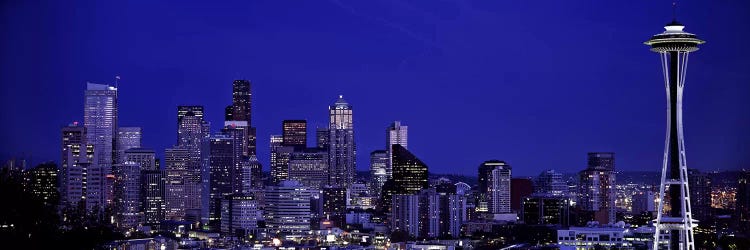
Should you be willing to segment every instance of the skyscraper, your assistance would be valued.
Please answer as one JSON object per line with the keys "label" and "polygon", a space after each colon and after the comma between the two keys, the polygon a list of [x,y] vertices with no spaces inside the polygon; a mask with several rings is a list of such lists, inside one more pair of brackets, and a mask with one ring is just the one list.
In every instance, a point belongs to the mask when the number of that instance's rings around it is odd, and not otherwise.
{"label": "skyscraper", "polygon": [[124,160],[127,162],[133,162],[139,165],[142,170],[157,170],[156,163],[156,158],[155,151],[151,149],[143,148],[131,148],[124,151]]}
{"label": "skyscraper", "polygon": [[177,145],[180,145],[192,148],[199,151],[203,140],[209,136],[209,123],[204,118],[204,110],[203,106],[177,106]]}
{"label": "skyscraper", "polygon": [[[256,155],[256,131],[252,124],[252,95],[251,82],[248,80],[233,80],[232,105],[232,111],[231,120],[225,120],[228,121],[242,121],[246,123],[244,126],[246,127],[245,144],[246,150],[244,150],[246,156],[252,155]],[[225,118],[230,118],[230,116],[226,114]]]}
{"label": "skyscraper", "polygon": [[273,182],[276,183],[288,179],[289,175],[289,160],[294,149],[293,147],[283,146],[283,136],[279,135],[270,135],[270,172]]}
{"label": "skyscraper", "polygon": [[304,186],[313,189],[319,189],[328,184],[329,169],[328,164],[328,153],[326,149],[312,148],[308,148],[306,149],[300,149],[291,153],[288,163],[288,179],[299,181]]}
{"label": "skyscraper", "polygon": [[289,239],[299,238],[310,231],[311,207],[311,200],[313,192],[316,192],[305,187],[293,180],[286,180],[281,182],[276,186],[268,186],[264,195],[265,203],[264,214],[268,231],[272,234]]}
{"label": "skyscraper", "polygon": [[570,220],[570,207],[571,201],[569,197],[542,193],[538,193],[524,198],[523,201],[521,217],[524,222],[529,225],[548,225],[569,226]]}
{"label": "skyscraper", "polygon": [[118,127],[117,141],[116,154],[116,163],[121,163],[125,161],[124,156],[126,150],[133,148],[137,148],[141,147],[142,131],[141,127]]}
{"label": "skyscraper", "polygon": [[417,194],[420,190],[428,188],[428,169],[427,165],[406,149],[397,143],[392,146],[393,158],[393,174],[392,178],[388,180],[383,184],[380,204],[380,208],[384,210],[388,210],[392,209],[392,199],[395,194]]}
{"label": "skyscraper", "polygon": [[534,183],[534,193],[539,194],[543,194],[546,196],[565,196],[568,192],[568,188],[567,184],[563,179],[562,174],[557,172],[553,170],[545,170],[537,177]]}
{"label": "skyscraper", "polygon": [[615,191],[616,179],[615,174],[614,153],[588,153],[588,164],[587,168],[579,173],[579,180],[578,203],[582,209],[593,213],[593,219],[597,221],[601,224],[615,223],[615,210],[616,212],[615,202],[616,196]]}
{"label": "skyscraper", "polygon": [[222,199],[221,208],[222,206],[221,225],[221,232],[228,235],[244,237],[247,236],[250,231],[258,227],[258,221],[262,221],[262,210],[255,197],[249,194],[232,194]]}
{"label": "skyscraper", "polygon": [[252,98],[251,86],[251,82],[248,80],[234,80],[233,83],[232,100],[233,114],[232,118],[236,121],[248,121],[248,126],[252,126],[251,119]]}
{"label": "skyscraper", "polygon": [[166,207],[165,178],[164,171],[160,170],[141,170],[141,195],[144,218],[144,225],[158,228],[160,224],[165,218]]}
{"label": "skyscraper", "polygon": [[209,138],[209,171],[210,175],[209,192],[209,225],[217,230],[220,226],[220,209],[221,201],[224,197],[233,193],[235,182],[234,175],[239,163],[237,159],[242,156],[237,151],[242,149],[237,145],[242,143],[235,137],[225,134],[217,134]]}
{"label": "skyscraper", "polygon": [[317,128],[316,131],[316,147],[326,149],[328,149],[329,145],[330,137],[330,132],[328,128]]}
{"label": "skyscraper", "polygon": [[283,140],[282,145],[286,146],[290,146],[301,149],[306,147],[307,143],[307,122],[304,120],[284,120],[282,123],[282,134]]}
{"label": "skyscraper", "polygon": [[[86,129],[87,142],[94,146],[94,150],[97,170],[101,169],[101,183],[103,183],[104,190],[112,188],[106,186],[105,176],[112,174],[112,168],[116,148],[118,112],[117,88],[103,84],[87,83],[87,89],[85,92],[84,115],[84,125]],[[106,192],[104,192],[102,205],[111,203],[113,197],[107,197]],[[97,179],[92,179],[92,181],[100,181]]]}
{"label": "skyscraper", "polygon": [[[193,154],[190,148],[183,146],[177,146],[165,149],[164,159],[165,159],[165,217],[172,220],[181,220],[185,219],[187,209],[200,209],[201,202],[200,182],[196,183],[190,178],[190,172],[189,165]],[[198,188],[197,191],[192,189]]]}
{"label": "skyscraper", "polygon": [[139,225],[143,220],[141,193],[140,164],[127,161],[123,163],[114,165],[113,171],[115,178],[114,188],[115,196],[115,201],[116,221],[119,227],[123,229],[131,229]]}
{"label": "skyscraper", "polygon": [[345,228],[347,203],[347,188],[326,186],[321,189],[323,203],[322,212],[324,219],[333,222],[333,227]]}
{"label": "skyscraper", "polygon": [[393,178],[396,191],[401,194],[411,194],[418,193],[420,190],[428,188],[428,170],[427,165],[405,148],[398,144],[393,144],[392,149]]}
{"label": "skyscraper", "polygon": [[[696,35],[682,31],[685,26],[674,20],[664,27],[665,31],[653,37],[644,43],[651,47],[651,51],[659,53],[661,59],[666,91],[668,95],[667,108],[668,117],[667,130],[662,171],[659,199],[664,201],[666,186],[670,186],[669,193],[671,210],[668,217],[663,215],[663,206],[664,202],[660,202],[657,217],[657,231],[654,239],[658,239],[662,230],[670,230],[670,244],[672,249],[694,249],[693,228],[696,224],[692,218],[690,202],[690,193],[688,189],[688,179],[682,121],[682,98],[689,52],[698,51],[698,45],[706,42],[698,39]],[[655,240],[654,247],[655,249],[659,240]]]}
{"label": "skyscraper", "polygon": [[465,221],[466,198],[460,195],[439,193],[434,189],[426,189],[414,194],[399,194],[393,195],[393,200],[391,218],[392,230],[397,231],[404,231],[415,237],[422,238],[449,237],[455,237],[459,236],[461,224]]}
{"label": "skyscraper", "polygon": [[392,154],[391,149],[393,144],[398,144],[407,149],[408,149],[408,126],[402,125],[400,121],[394,121],[386,130],[386,148],[388,160],[387,165],[385,169],[389,179],[392,175]]}
{"label": "skyscraper", "polygon": [[344,97],[339,95],[339,99],[329,108],[329,115],[330,119],[329,128],[330,137],[329,142],[329,175],[329,184],[347,187],[353,182],[356,172],[356,148],[354,140],[353,115],[352,106],[342,98]]}
{"label": "skyscraper", "polygon": [[380,196],[382,191],[383,186],[389,177],[387,174],[386,169],[389,159],[386,150],[376,150],[370,153],[370,192],[375,195]]}

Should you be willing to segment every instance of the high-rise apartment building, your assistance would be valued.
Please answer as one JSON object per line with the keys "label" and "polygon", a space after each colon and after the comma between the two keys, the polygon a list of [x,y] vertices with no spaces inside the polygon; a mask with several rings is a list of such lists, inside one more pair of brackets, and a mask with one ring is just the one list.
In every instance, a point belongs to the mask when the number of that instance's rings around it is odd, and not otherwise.
{"label": "high-rise apartment building", "polygon": [[399,194],[393,195],[393,202],[391,211],[391,220],[392,230],[397,231],[406,231],[409,235],[419,238],[452,237],[459,237],[461,226],[465,220],[466,199],[462,195],[438,193],[433,189],[425,189],[416,194]]}
{"label": "high-rise apartment building", "polygon": [[594,218],[590,218],[597,221],[601,224],[615,223],[616,210],[615,203],[616,196],[615,191],[616,179],[614,169],[615,171],[614,153],[588,153],[588,164],[587,168],[579,173],[578,205],[582,210],[592,212]]}
{"label": "high-rise apartment building", "polygon": [[505,164],[501,165],[496,165],[494,169],[489,173],[488,180],[488,184],[489,212],[495,214],[506,214],[511,212],[511,169],[510,165]]}
{"label": "high-rise apartment building", "polygon": [[343,99],[343,96],[339,96],[339,98],[334,104],[329,107],[329,135],[329,184],[347,187],[353,182],[356,174],[356,148],[354,140],[353,110],[351,105]]}
{"label": "high-rise apartment building", "polygon": [[408,150],[408,126],[402,125],[400,121],[394,121],[386,130],[386,148],[388,160],[386,168],[386,173],[390,179],[392,175],[392,154],[391,150],[392,146],[396,144],[400,145]]}
{"label": "high-rise apartment building", "polygon": [[141,127],[118,127],[116,149],[115,163],[121,163],[125,161],[124,156],[126,150],[133,148],[138,148],[142,147],[141,141],[142,139],[142,131]]}

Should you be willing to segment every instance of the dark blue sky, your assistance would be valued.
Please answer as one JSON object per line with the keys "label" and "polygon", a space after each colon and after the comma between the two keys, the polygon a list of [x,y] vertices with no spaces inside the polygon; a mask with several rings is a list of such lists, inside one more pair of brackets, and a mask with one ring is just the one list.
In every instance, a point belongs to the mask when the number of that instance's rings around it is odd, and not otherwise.
{"label": "dark blue sky", "polygon": [[[82,120],[85,82],[112,83],[115,75],[120,74],[120,126],[143,126],[145,146],[154,148],[160,153],[175,142],[176,105],[186,104],[204,105],[215,131],[223,121],[223,108],[231,102],[231,80],[244,77],[253,81],[253,118],[258,131],[259,156],[268,170],[268,135],[280,133],[282,119],[307,119],[314,135],[314,127],[327,125],[327,108],[341,93],[354,107],[359,170],[369,168],[368,152],[385,147],[385,126],[397,119],[409,125],[409,148],[437,173],[476,174],[476,167],[486,159],[502,159],[514,166],[514,175],[535,175],[547,168],[576,172],[584,167],[587,151],[616,151],[618,170],[659,170],[665,131],[665,97],[659,60],[643,43],[672,19],[671,1],[385,1],[238,1],[153,3],[149,1],[8,1],[1,2],[0,121],[0,157],[31,153],[34,161],[59,160],[60,127],[74,120]],[[678,19],[708,43],[690,57],[684,109],[688,166],[707,170],[748,167],[750,139],[750,50],[746,49],[750,34],[750,4],[745,1],[683,1],[678,8]]]}

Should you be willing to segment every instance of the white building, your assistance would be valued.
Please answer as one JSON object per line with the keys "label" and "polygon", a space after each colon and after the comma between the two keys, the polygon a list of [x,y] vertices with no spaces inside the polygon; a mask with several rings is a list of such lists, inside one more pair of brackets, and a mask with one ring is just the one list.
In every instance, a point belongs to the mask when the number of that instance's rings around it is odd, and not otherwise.
{"label": "white building", "polygon": [[488,179],[489,187],[489,212],[495,214],[509,214],[511,210],[511,167],[508,165],[498,165],[491,171]]}
{"label": "white building", "polygon": [[299,182],[292,180],[281,181],[277,186],[270,186],[266,188],[264,214],[268,230],[271,234],[284,236],[288,239],[293,239],[298,238],[310,232],[310,225],[311,213],[310,202],[313,192],[318,192],[302,186]]}
{"label": "white building", "polygon": [[[557,231],[557,236],[558,244],[561,250],[569,250],[596,249],[600,248],[611,249],[615,248],[620,249],[635,249],[635,247],[642,247],[647,248],[651,246],[653,241],[654,227],[641,227],[633,229],[629,227],[622,222],[618,222],[613,226],[599,226],[593,223],[586,227],[571,227],[571,228]],[[668,235],[661,238],[665,245],[668,241]]]}
{"label": "white building", "polygon": [[386,173],[389,178],[393,177],[392,176],[392,145],[396,144],[400,145],[408,150],[408,126],[402,125],[400,121],[395,121],[386,129],[386,142],[387,140],[386,149],[388,159],[386,167]]}

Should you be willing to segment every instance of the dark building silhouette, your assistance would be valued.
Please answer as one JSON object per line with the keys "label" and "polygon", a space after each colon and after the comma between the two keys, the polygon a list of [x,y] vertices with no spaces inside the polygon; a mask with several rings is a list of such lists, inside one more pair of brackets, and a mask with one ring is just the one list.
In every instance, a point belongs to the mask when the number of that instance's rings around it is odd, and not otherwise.
{"label": "dark building silhouette", "polygon": [[735,212],[737,221],[741,230],[746,232],[750,231],[750,171],[742,171],[738,179],[738,183],[737,190],[735,198],[736,199],[735,204],[736,208]]}
{"label": "dark building silhouette", "polygon": [[693,218],[698,220],[700,225],[706,226],[710,226],[712,216],[711,199],[712,181],[708,174],[699,171],[695,169],[688,169],[689,180],[688,178],[690,191],[691,205]]}
{"label": "dark building silhouette", "polygon": [[232,120],[241,121],[248,121],[248,126],[252,126],[251,121],[252,96],[251,87],[251,82],[248,80],[233,80],[232,103],[233,111],[232,116]]}
{"label": "dark building silhouette", "polygon": [[523,198],[521,211],[521,217],[525,224],[532,225],[549,225],[570,226],[570,198],[557,196],[534,195]]}
{"label": "dark building silhouette", "polygon": [[47,205],[57,205],[59,201],[60,196],[57,188],[59,180],[58,177],[58,169],[55,163],[50,162],[48,163],[41,164],[25,172],[25,182],[24,189],[33,196]]}
{"label": "dark building silhouette", "polygon": [[346,224],[346,210],[347,192],[346,188],[340,187],[335,187],[327,186],[322,189],[322,202],[323,204],[322,208],[323,220],[326,220],[332,222],[332,227],[345,228]]}
{"label": "dark building silhouette", "polygon": [[522,203],[524,197],[530,196],[533,192],[533,184],[531,180],[526,178],[512,178],[511,181],[511,210],[517,212],[521,210]]}

